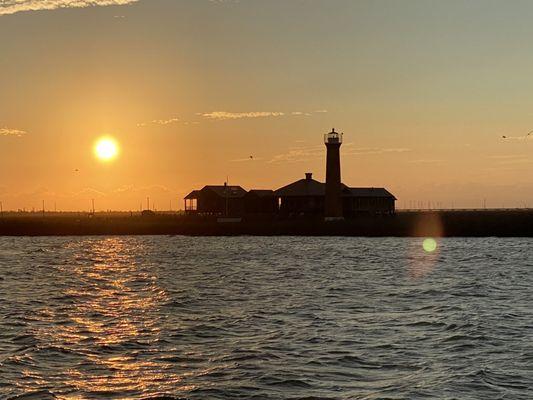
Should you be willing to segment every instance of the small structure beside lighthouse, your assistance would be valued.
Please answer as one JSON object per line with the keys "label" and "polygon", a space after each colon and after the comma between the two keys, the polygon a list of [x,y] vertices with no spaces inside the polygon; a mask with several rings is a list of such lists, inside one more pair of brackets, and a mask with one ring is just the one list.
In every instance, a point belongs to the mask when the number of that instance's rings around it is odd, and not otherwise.
{"label": "small structure beside lighthouse", "polygon": [[344,219],[343,214],[342,191],[340,159],[340,147],[342,143],[342,133],[335,132],[335,128],[332,131],[324,135],[324,141],[327,149],[326,162],[325,202],[324,216],[326,221],[340,220]]}

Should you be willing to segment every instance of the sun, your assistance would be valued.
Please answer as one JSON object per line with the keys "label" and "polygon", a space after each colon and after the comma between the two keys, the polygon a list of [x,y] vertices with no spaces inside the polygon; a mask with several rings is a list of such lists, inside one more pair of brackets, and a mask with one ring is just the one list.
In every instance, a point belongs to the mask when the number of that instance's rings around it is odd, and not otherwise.
{"label": "sun", "polygon": [[94,152],[96,157],[100,160],[106,162],[110,161],[116,158],[119,152],[119,148],[118,144],[114,138],[108,137],[100,137],[96,142],[94,146]]}

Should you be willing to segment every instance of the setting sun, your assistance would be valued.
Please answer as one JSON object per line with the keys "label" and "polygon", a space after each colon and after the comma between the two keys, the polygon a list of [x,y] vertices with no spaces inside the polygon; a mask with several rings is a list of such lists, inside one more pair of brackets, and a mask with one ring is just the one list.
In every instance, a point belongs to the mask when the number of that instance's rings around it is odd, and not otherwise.
{"label": "setting sun", "polygon": [[117,142],[113,138],[107,137],[102,138],[98,139],[94,147],[94,152],[97,158],[102,161],[109,161],[113,160],[117,156],[119,152],[119,148]]}

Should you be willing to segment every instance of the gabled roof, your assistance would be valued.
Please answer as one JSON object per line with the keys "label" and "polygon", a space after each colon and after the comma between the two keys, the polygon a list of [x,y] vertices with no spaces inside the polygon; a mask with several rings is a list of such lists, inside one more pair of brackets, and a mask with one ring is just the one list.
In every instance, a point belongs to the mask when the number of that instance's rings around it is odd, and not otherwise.
{"label": "gabled roof", "polygon": [[248,195],[255,195],[258,197],[266,197],[275,195],[273,190],[267,190],[253,189],[249,191],[248,190]]}
{"label": "gabled roof", "polygon": [[[313,179],[302,179],[285,186],[275,191],[275,195],[280,197],[303,196],[325,196],[325,183],[319,182]],[[396,199],[393,195],[384,188],[351,188],[341,183],[342,196],[347,197],[383,197]]]}
{"label": "gabled roof", "polygon": [[313,179],[304,178],[276,190],[275,193],[276,196],[284,197],[293,196],[325,196],[325,184],[317,181]]}
{"label": "gabled roof", "polygon": [[388,198],[397,199],[389,191],[384,188],[347,188],[348,190],[345,195],[356,197],[373,197]]}
{"label": "gabled roof", "polygon": [[196,199],[198,197],[199,191],[197,190],[193,190],[193,191],[189,193],[186,197],[183,198],[187,200],[190,199]]}
{"label": "gabled roof", "polygon": [[247,192],[243,188],[239,186],[221,185],[206,185],[201,191],[209,190],[213,192],[219,196],[225,198],[241,198],[245,196]]}

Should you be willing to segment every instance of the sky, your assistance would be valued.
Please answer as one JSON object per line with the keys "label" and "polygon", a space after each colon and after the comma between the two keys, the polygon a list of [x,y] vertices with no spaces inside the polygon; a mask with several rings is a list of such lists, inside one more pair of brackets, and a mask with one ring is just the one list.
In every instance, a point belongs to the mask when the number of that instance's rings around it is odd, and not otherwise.
{"label": "sky", "polygon": [[[343,183],[353,187],[385,187],[398,198],[397,207],[533,207],[533,135],[526,136],[533,128],[533,5],[530,1],[454,0],[447,1],[313,0],[0,0],[0,200],[4,210],[41,209],[43,200],[47,209],[88,210],[94,198],[97,210],[138,210],[150,196],[152,207],[163,210],[183,208],[183,197],[193,189],[226,182],[249,189],[279,188],[312,172],[315,179],[325,179],[325,148],[322,136],[334,127],[345,134],[341,154]],[[102,162],[92,152],[96,139],[111,135],[120,145],[120,155],[111,162]]]}

